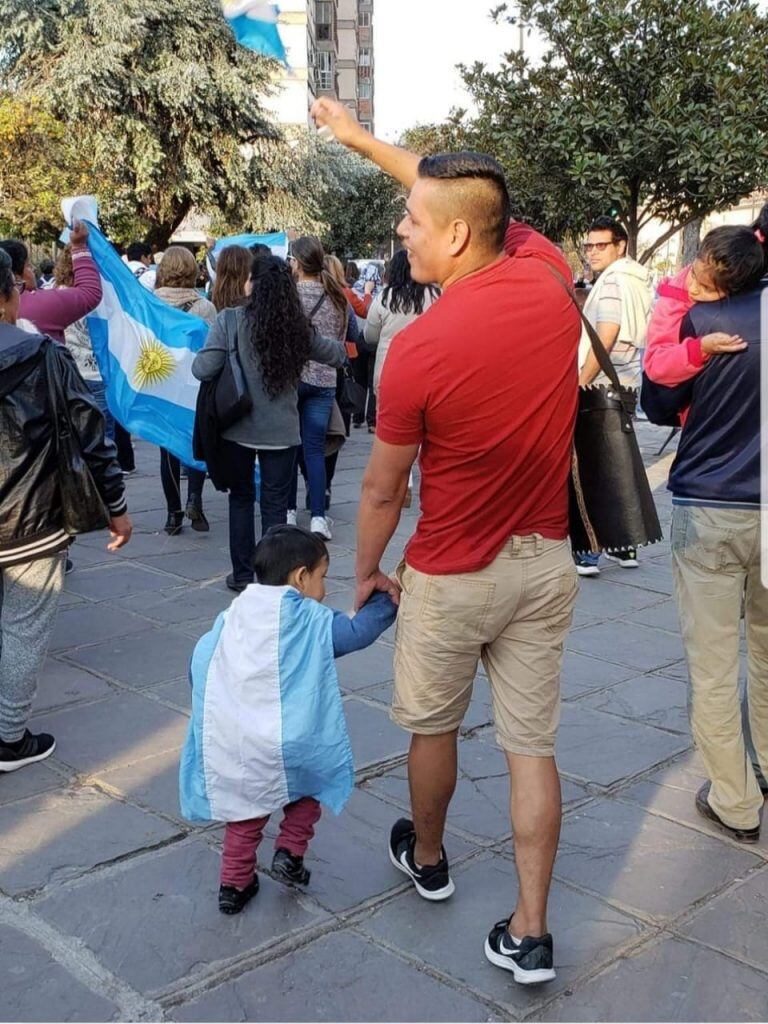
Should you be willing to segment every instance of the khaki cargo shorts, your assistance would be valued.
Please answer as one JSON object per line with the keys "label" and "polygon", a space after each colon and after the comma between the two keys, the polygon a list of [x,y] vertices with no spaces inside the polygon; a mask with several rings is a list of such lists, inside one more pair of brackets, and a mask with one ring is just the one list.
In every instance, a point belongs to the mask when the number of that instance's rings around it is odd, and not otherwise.
{"label": "khaki cargo shorts", "polygon": [[560,677],[565,639],[570,629],[578,583],[569,543],[535,535],[511,538],[492,564],[477,573],[441,576],[425,575],[402,563],[396,573],[403,591],[397,622],[395,657],[395,687],[391,718],[404,729],[417,734],[444,734],[459,728],[469,705],[480,659],[490,682],[498,744],[511,753],[547,757],[553,755],[560,710]]}

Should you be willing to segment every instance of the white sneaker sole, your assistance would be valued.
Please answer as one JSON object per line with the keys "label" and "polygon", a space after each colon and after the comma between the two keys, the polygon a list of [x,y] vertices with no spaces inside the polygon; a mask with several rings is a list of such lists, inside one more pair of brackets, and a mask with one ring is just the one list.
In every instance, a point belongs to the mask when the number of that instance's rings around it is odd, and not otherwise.
{"label": "white sneaker sole", "polygon": [[622,568],[628,569],[629,568],[635,568],[639,567],[639,563],[637,559],[620,559],[615,556],[606,553],[605,558],[618,564]]}
{"label": "white sneaker sole", "polygon": [[525,985],[541,984],[555,979],[556,973],[554,969],[523,970],[510,958],[497,953],[492,949],[487,938],[484,947],[485,954],[490,963],[502,969],[512,972],[516,982]]}
{"label": "white sneaker sole", "polygon": [[26,766],[43,760],[52,755],[56,747],[55,741],[50,748],[50,749],[41,754],[11,762],[4,762],[0,761],[0,773],[10,773]]}
{"label": "white sneaker sole", "polygon": [[577,566],[576,567],[577,575],[585,577],[595,577],[600,575],[600,570],[598,566]]}
{"label": "white sneaker sole", "polygon": [[388,851],[390,860],[394,867],[406,875],[413,883],[419,895],[426,900],[433,902],[439,902],[447,899],[455,892],[455,883],[449,878],[448,885],[437,891],[433,891],[427,890],[420,885],[417,879],[407,867],[398,860],[393,853],[391,848],[388,844]]}

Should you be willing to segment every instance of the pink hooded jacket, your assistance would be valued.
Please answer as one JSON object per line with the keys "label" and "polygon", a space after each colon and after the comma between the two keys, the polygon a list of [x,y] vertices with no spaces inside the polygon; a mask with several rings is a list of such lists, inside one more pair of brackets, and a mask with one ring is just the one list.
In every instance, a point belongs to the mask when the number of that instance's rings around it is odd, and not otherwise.
{"label": "pink hooded jacket", "polygon": [[643,368],[648,377],[654,382],[667,386],[674,386],[688,380],[700,372],[706,363],[707,357],[702,353],[701,339],[695,337],[680,339],[680,330],[683,319],[694,304],[688,294],[686,283],[690,267],[686,267],[673,277],[664,279],[657,288],[657,299],[653,307],[647,330],[647,340]]}

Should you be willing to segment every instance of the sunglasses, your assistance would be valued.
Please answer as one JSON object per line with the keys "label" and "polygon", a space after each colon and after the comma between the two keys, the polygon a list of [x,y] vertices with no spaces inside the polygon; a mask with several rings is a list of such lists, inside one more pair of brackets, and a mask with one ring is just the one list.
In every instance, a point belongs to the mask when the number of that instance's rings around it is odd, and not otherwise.
{"label": "sunglasses", "polygon": [[611,240],[610,242],[603,242],[587,243],[583,245],[583,250],[586,254],[591,251],[604,252],[609,246],[617,244]]}

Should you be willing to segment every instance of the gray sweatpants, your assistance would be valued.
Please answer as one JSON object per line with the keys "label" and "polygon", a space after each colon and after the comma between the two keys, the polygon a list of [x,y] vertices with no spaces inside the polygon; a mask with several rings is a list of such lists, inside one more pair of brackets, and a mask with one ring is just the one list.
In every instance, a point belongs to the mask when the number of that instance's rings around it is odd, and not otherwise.
{"label": "gray sweatpants", "polygon": [[0,569],[0,739],[11,743],[21,739],[24,733],[49,643],[63,585],[66,553],[62,552],[53,556]]}

